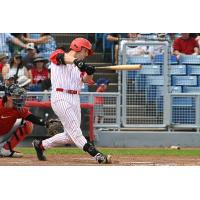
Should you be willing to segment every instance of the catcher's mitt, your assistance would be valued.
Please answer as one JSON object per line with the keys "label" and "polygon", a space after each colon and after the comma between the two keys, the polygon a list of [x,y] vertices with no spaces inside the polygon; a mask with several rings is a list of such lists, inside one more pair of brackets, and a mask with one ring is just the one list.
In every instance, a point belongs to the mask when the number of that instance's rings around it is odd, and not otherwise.
{"label": "catcher's mitt", "polygon": [[48,132],[49,135],[53,136],[64,131],[64,130],[63,126],[60,120],[58,119],[51,119],[47,121],[46,124],[46,125]]}

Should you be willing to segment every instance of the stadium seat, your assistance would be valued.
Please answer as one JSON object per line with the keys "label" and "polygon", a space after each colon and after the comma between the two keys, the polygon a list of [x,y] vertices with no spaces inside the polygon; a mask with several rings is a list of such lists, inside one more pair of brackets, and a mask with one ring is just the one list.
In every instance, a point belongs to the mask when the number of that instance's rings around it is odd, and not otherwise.
{"label": "stadium seat", "polygon": [[152,62],[151,57],[147,55],[143,55],[145,56],[127,56],[127,64],[151,64]]}
{"label": "stadium seat", "polygon": [[173,75],[186,75],[187,73],[186,69],[186,65],[171,65],[170,68],[170,74]]}
{"label": "stadium seat", "polygon": [[194,98],[192,97],[173,97],[172,100],[172,106],[194,106]]}
{"label": "stadium seat", "polygon": [[183,93],[200,93],[200,87],[184,86],[183,89]]}
{"label": "stadium seat", "polygon": [[147,79],[147,84],[152,85],[159,86],[163,86],[164,84],[164,77],[162,76],[148,76]]}
{"label": "stadium seat", "polygon": [[181,55],[179,60],[181,64],[200,64],[200,55]]}
{"label": "stadium seat", "polygon": [[[164,55],[162,54],[157,54],[159,55],[155,55],[155,57],[153,59],[153,63],[156,64],[163,64],[164,62]],[[171,54],[170,63],[173,64],[178,64],[178,62],[176,58],[176,56],[172,55]]]}
{"label": "stadium seat", "polygon": [[194,97],[173,97],[172,100],[172,123],[179,124],[194,124],[195,122],[196,117],[196,113],[195,108],[196,110],[195,101]]}
{"label": "stadium seat", "polygon": [[171,86],[171,93],[182,93],[182,86]]}
{"label": "stadium seat", "polygon": [[190,75],[200,75],[200,65],[188,65],[187,68],[187,74]]}
{"label": "stadium seat", "polygon": [[160,69],[161,71],[160,66],[161,65],[146,65],[142,66],[142,69],[138,72],[139,74],[148,75],[160,75],[161,74]]}
{"label": "stadium seat", "polygon": [[135,80],[135,78],[138,73],[138,71],[127,71],[127,79],[130,79]]}
{"label": "stadium seat", "polygon": [[156,88],[159,86],[151,85],[149,86],[148,86],[146,90],[146,94],[147,102],[155,102],[158,97],[162,95],[161,94],[160,88]]}
{"label": "stadium seat", "polygon": [[172,76],[172,86],[196,86],[197,84],[197,76]]}
{"label": "stadium seat", "polygon": [[145,91],[146,90],[147,84],[146,76],[142,74],[137,74],[135,80],[135,89],[138,91]]}

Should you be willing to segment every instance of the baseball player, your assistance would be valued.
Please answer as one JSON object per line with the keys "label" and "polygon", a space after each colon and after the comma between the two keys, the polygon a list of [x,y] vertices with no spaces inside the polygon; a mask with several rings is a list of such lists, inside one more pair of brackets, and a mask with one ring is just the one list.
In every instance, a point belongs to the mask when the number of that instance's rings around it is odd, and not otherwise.
{"label": "baseball player", "polygon": [[51,104],[52,108],[61,121],[65,131],[48,139],[40,141],[36,140],[33,141],[33,145],[36,151],[39,160],[46,160],[46,157],[44,155],[44,150],[62,144],[75,143],[76,146],[88,153],[99,163],[106,164],[111,162],[111,155],[105,155],[100,152],[90,143],[84,137],[80,128],[81,119],[81,115],[80,100],[79,94],[83,83],[85,83],[92,79],[93,75],[95,71],[95,67],[87,64],[83,61],[85,58],[93,54],[92,47],[91,43],[87,39],[81,38],[77,38],[72,41],[70,45],[70,49],[67,53],[60,49],[56,50],[50,57],[51,65],[50,64],[51,72],[52,91],[51,96]]}
{"label": "baseball player", "polygon": [[29,112],[28,108],[24,107],[25,102],[26,98],[26,91],[24,88],[18,87],[20,86],[16,84],[12,84],[9,86],[4,88],[5,90],[5,94],[0,102],[0,156],[5,157],[16,157],[18,158],[23,156],[23,154],[14,150],[15,147],[22,141],[23,141],[26,136],[31,134],[33,126],[33,124],[31,123],[37,124],[43,126],[47,126],[47,121],[44,120],[38,117],[37,117],[30,112]]}

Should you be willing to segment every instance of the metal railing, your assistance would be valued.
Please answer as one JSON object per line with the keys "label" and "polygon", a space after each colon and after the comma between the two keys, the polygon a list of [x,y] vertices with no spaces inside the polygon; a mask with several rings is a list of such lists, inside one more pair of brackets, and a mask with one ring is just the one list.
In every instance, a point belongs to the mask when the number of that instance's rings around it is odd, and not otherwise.
{"label": "metal railing", "polygon": [[[88,104],[93,105],[94,111],[94,127],[101,128],[99,127],[112,128],[120,128],[120,93],[111,93],[85,92],[81,92],[80,97],[81,104]],[[27,92],[27,101],[29,101],[41,103],[41,105],[45,105],[42,103],[50,101],[50,98],[51,92]],[[0,97],[4,96],[4,92],[0,92]]]}
{"label": "metal railing", "polygon": [[[168,88],[170,80],[168,75],[169,61],[169,54],[168,52],[169,46],[168,42],[142,41],[123,41],[120,52],[122,53],[121,60],[121,64],[142,64],[142,71],[122,71],[121,75],[122,77],[121,93],[122,95],[122,123],[124,127],[165,127],[169,124],[170,120],[170,116],[169,109],[165,109],[170,107],[170,101],[169,88]],[[137,47],[140,46],[162,46],[163,52],[163,57],[158,66],[150,56],[146,54],[141,56],[135,55],[127,55],[127,48]],[[150,70],[147,68],[152,68],[157,66],[157,72],[153,73],[151,69]],[[157,95],[159,86],[163,88],[161,90],[162,94]]]}

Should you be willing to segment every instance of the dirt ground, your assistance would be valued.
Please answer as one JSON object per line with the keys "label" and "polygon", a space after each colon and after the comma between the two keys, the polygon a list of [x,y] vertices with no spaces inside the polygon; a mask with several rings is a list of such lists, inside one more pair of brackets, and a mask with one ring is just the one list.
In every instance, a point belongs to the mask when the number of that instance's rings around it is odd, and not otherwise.
{"label": "dirt ground", "polygon": [[[101,166],[103,165],[98,165],[95,160],[91,159],[88,155],[48,155],[47,157],[48,161],[38,161],[36,157],[33,155],[26,155],[22,158],[0,158],[0,166],[94,166],[96,165]],[[200,166],[200,157],[198,156],[126,156],[121,156],[113,155],[113,163],[105,166]]]}

